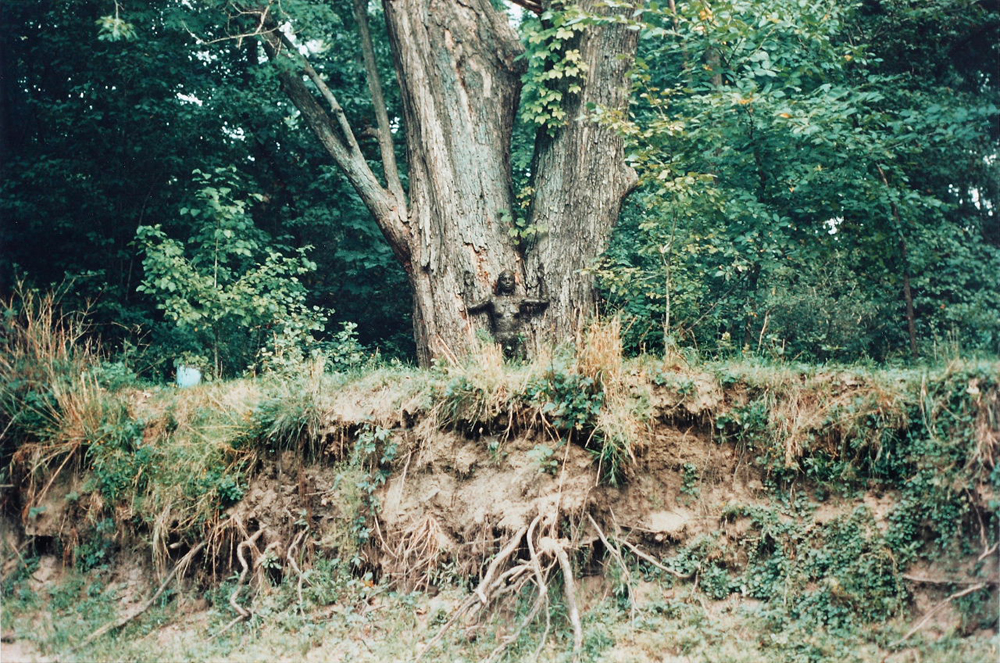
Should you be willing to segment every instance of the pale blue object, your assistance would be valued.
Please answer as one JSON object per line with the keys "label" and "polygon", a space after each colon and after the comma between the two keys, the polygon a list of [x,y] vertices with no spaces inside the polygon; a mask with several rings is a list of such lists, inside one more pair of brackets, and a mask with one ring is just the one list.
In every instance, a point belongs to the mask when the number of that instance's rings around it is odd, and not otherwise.
{"label": "pale blue object", "polygon": [[200,384],[202,377],[202,371],[196,367],[183,365],[178,365],[176,375],[176,381],[178,386],[183,388],[192,387]]}

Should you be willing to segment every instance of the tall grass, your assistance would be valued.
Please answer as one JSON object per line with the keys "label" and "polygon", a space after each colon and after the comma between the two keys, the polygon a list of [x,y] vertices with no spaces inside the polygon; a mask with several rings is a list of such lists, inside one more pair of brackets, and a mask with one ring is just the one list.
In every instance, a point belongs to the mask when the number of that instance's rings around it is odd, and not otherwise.
{"label": "tall grass", "polygon": [[84,313],[63,313],[59,305],[60,292],[41,293],[19,285],[11,297],[0,302],[0,436],[4,441],[4,458],[8,456],[18,442],[56,437],[62,428],[77,429],[84,425],[92,409],[86,394],[93,391],[85,376],[101,360],[97,344],[88,336]]}
{"label": "tall grass", "polygon": [[124,406],[100,387],[93,372],[102,360],[99,344],[89,335],[84,312],[65,313],[60,309],[60,291],[42,293],[19,284],[11,297],[0,302],[0,461],[5,472],[17,473],[25,486],[23,493],[25,511],[44,497],[65,467],[81,461],[81,448],[101,436],[109,419],[118,416]]}

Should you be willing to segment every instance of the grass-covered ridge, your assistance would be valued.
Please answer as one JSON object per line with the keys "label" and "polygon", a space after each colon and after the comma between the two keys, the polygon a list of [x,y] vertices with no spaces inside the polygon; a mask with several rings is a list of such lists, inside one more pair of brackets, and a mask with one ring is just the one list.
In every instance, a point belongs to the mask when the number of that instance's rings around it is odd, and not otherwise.
{"label": "grass-covered ridge", "polygon": [[[43,651],[81,660],[141,659],[157,647],[165,622],[181,634],[166,660],[225,660],[238,650],[248,660],[342,649],[351,660],[406,660],[426,648],[427,658],[522,659],[654,660],[664,657],[743,661],[879,660],[918,655],[925,660],[985,660],[995,653],[1000,363],[962,359],[931,367],[896,368],[811,366],[761,361],[707,362],[688,357],[622,359],[617,325],[596,324],[582,334],[575,352],[555,352],[525,365],[508,365],[490,345],[468,361],[422,371],[402,366],[367,366],[343,374],[314,361],[288,373],[206,384],[190,389],[143,383],[82,339],[86,330],[42,301],[4,319],[0,388],[5,476],[4,517],[15,535],[4,538],[3,630]],[[40,610],[51,616],[51,628],[31,628]],[[100,632],[140,608],[137,618]],[[126,580],[131,566],[145,582]]]}

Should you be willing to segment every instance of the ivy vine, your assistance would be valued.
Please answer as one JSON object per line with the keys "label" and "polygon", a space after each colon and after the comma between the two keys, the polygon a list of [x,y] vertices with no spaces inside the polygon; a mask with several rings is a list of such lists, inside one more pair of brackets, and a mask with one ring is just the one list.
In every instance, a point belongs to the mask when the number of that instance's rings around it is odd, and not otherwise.
{"label": "ivy vine", "polygon": [[590,18],[575,6],[566,7],[559,3],[554,3],[552,7],[537,17],[526,18],[523,28],[526,47],[525,56],[529,68],[523,77],[523,109],[524,117],[539,127],[544,127],[550,136],[567,123],[567,114],[564,101],[566,96],[581,93],[587,68],[577,44],[580,36],[589,23]]}

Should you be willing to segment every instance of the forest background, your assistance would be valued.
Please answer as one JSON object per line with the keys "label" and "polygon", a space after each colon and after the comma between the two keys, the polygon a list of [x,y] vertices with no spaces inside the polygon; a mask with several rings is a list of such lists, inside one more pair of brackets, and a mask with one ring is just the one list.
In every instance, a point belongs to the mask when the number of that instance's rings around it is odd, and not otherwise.
{"label": "forest background", "polygon": [[[603,260],[592,266],[601,284],[603,313],[621,313],[628,352],[687,346],[708,357],[751,353],[810,361],[893,361],[945,352],[1000,352],[1000,224],[997,219],[1000,4],[989,0],[723,1],[649,3],[630,20],[641,36],[628,114],[591,107],[584,118],[562,118],[552,81],[567,61],[559,30],[575,30],[568,8],[554,4],[546,17],[507,8],[527,47],[528,69],[511,154],[515,194],[527,207],[534,130],[568,121],[601,122],[626,136],[628,162],[640,175]],[[279,71],[255,39],[235,38],[239,25],[225,22],[227,3],[6,0],[0,20],[0,290],[8,300],[17,288],[62,288],[65,308],[86,309],[96,331],[139,373],[169,375],[179,358],[224,377],[289,365],[310,354],[325,353],[331,366],[357,363],[365,353],[412,362],[414,346],[406,277],[361,200],[311,134],[279,85]],[[370,162],[381,158],[352,4],[286,0],[280,8],[294,19],[300,45],[342,104]],[[376,64],[391,82],[393,66],[380,6],[368,6]],[[398,92],[390,82],[385,93],[403,182],[408,173]],[[512,240],[528,243],[547,229],[530,226],[515,208],[508,219]]]}

